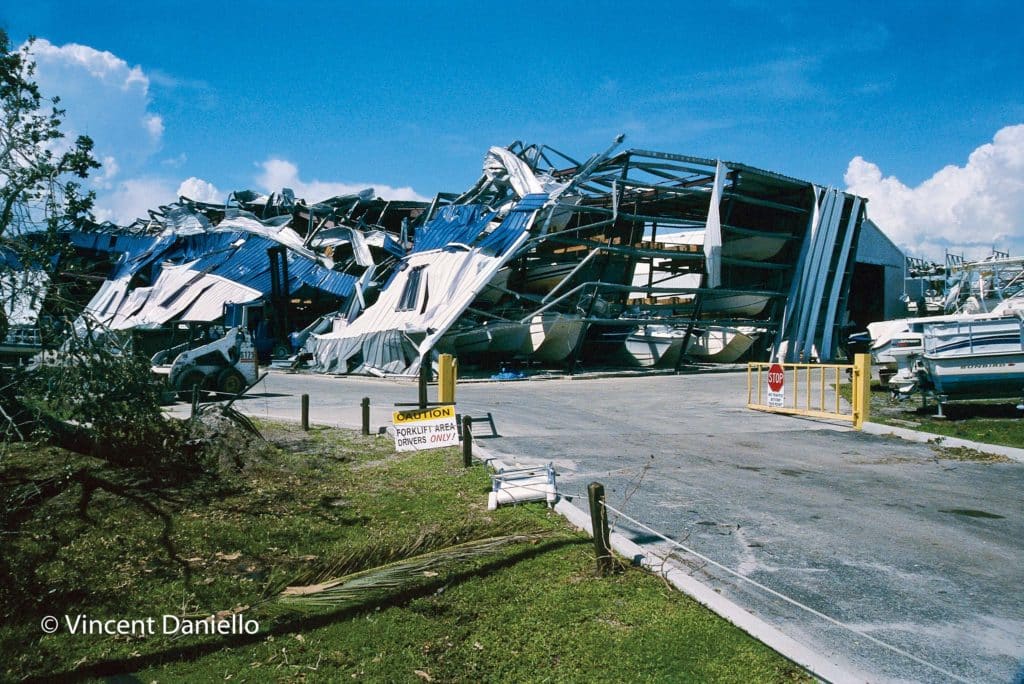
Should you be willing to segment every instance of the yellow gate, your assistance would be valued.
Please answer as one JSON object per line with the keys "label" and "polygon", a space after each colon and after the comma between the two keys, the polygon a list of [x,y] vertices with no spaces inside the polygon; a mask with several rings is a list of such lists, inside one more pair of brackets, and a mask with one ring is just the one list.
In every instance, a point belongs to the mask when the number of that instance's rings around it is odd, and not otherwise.
{"label": "yellow gate", "polygon": [[[856,354],[853,364],[821,364],[748,362],[747,384],[748,388],[747,407],[751,409],[797,415],[851,421],[855,429],[860,430],[868,418],[870,390],[870,356],[866,354]],[[852,392],[851,410],[847,412],[843,410],[839,388],[844,374],[851,376]]]}

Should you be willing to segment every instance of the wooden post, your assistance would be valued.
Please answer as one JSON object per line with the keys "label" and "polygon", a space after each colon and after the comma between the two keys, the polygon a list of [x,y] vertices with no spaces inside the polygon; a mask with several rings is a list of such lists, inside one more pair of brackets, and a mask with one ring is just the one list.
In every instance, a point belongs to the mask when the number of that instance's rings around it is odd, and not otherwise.
{"label": "wooden post", "polygon": [[607,511],[604,505],[605,499],[605,494],[603,485],[597,482],[593,482],[588,487],[588,494],[592,527],[596,556],[596,568],[599,576],[605,576],[610,574],[612,557],[608,545],[609,533],[607,517]]}
{"label": "wooden post", "polygon": [[469,468],[472,464],[472,418],[468,416],[464,416],[462,420],[463,454],[463,461],[464,467]]}
{"label": "wooden post", "polygon": [[424,354],[420,367],[419,378],[419,389],[418,404],[420,409],[427,408],[428,401],[427,390],[431,375],[431,368],[428,354]]}
{"label": "wooden post", "polygon": [[362,416],[362,435],[370,435],[370,400],[368,397],[364,397],[361,402]]}
{"label": "wooden post", "polygon": [[309,430],[309,394],[301,394],[301,420],[302,428],[305,432]]}

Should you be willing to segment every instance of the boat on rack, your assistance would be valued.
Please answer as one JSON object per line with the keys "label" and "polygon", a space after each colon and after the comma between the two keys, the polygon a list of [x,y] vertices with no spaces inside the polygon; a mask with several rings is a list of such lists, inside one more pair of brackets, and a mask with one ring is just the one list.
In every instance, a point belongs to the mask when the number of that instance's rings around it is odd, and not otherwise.
{"label": "boat on rack", "polygon": [[525,351],[532,359],[547,363],[556,363],[567,359],[576,349],[586,329],[586,325],[581,316],[548,312],[533,316],[529,323],[529,348]]}
{"label": "boat on rack", "polygon": [[686,326],[674,326],[666,324],[650,324],[641,326],[627,337],[625,342],[626,350],[634,365],[672,367],[678,363],[685,343],[687,356],[696,361],[718,363],[734,363],[746,353],[761,334],[761,329],[747,326],[736,327],[711,324],[704,324],[691,330],[688,342]]}
{"label": "boat on rack", "polygon": [[[656,366],[673,367],[678,363],[686,336],[686,329],[669,325],[655,324],[640,326],[625,339],[625,349],[629,359],[635,365],[646,367]],[[694,330],[690,334],[691,339],[703,334],[702,330]]]}
{"label": "boat on rack", "polygon": [[709,325],[704,326],[705,334],[692,340],[688,346],[687,354],[696,361],[704,361],[718,363],[735,363],[747,352],[764,331],[752,326],[736,326]]}
{"label": "boat on rack", "polygon": [[437,347],[438,351],[466,358],[478,357],[499,358],[510,358],[526,357],[546,363],[556,363],[564,360],[574,351],[587,326],[579,315],[570,315],[553,312],[545,312],[534,316],[526,322],[506,320],[489,320],[479,324],[454,328],[441,338]]}

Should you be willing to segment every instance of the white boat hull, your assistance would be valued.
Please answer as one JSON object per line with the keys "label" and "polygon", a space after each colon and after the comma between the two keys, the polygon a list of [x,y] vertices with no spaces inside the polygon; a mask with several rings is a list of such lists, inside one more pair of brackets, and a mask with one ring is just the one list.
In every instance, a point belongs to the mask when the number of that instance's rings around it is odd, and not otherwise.
{"label": "white boat hull", "polygon": [[[713,363],[734,363],[748,351],[761,333],[757,328],[740,328],[713,325],[702,327],[702,331],[691,333],[686,349],[686,354],[695,360]],[[662,366],[667,367],[676,365],[682,352],[686,329],[652,325],[643,327],[626,339],[626,350],[636,364],[642,366]]]}
{"label": "white boat hull", "polygon": [[959,321],[925,324],[923,334],[924,345],[923,366],[937,394],[960,398],[972,398],[1024,396],[1024,320],[1016,315],[1002,318],[969,318]]}
{"label": "white boat hull", "polygon": [[628,358],[635,364],[643,367],[660,366],[674,366],[679,360],[684,339],[684,331],[668,328],[664,326],[646,326],[627,337],[625,345]]}
{"label": "white boat hull", "polygon": [[529,349],[524,351],[536,360],[547,363],[555,363],[565,360],[576,348],[585,330],[586,326],[579,316],[567,316],[559,314],[541,314],[534,317],[530,322],[528,343]]}
{"label": "white boat hull", "polygon": [[691,339],[687,352],[693,359],[717,363],[734,363],[746,353],[760,335],[760,331],[754,328],[737,328],[721,326],[707,326],[705,334],[698,338]]}

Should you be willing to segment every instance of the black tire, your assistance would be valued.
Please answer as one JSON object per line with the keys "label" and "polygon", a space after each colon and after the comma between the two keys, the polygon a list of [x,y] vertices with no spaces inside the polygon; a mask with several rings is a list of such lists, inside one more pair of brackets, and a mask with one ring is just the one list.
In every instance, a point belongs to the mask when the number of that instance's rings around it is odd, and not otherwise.
{"label": "black tire", "polygon": [[221,394],[233,396],[237,395],[246,389],[247,385],[245,377],[237,370],[233,368],[226,368],[219,373],[217,379],[217,389]]}
{"label": "black tire", "polygon": [[202,389],[206,381],[206,374],[199,370],[194,369],[186,372],[182,375],[177,383],[178,398],[183,401],[191,402],[194,394],[194,388],[199,387],[199,399],[205,398],[206,392]]}
{"label": "black tire", "polygon": [[276,343],[272,349],[271,355],[273,359],[286,359],[291,356],[291,352],[288,346],[282,343]]}

